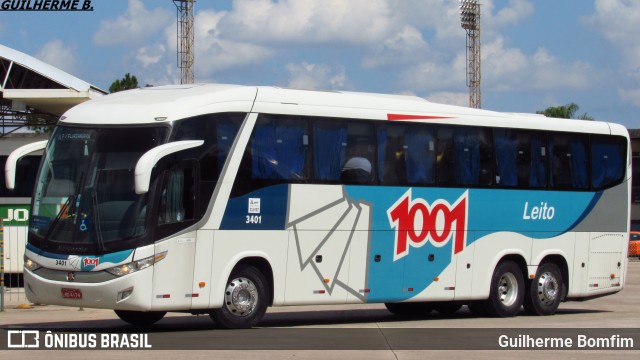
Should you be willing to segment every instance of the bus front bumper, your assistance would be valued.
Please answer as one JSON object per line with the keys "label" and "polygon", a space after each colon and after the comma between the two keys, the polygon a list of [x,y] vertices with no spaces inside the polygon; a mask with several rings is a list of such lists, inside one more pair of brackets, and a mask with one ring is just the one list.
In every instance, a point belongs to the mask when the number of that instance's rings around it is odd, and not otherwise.
{"label": "bus front bumper", "polygon": [[40,276],[29,270],[24,269],[24,287],[26,296],[29,301],[36,304],[59,305],[64,306],[124,310],[151,311],[151,302],[153,267],[146,269],[124,276],[103,282],[94,283],[50,280]]}

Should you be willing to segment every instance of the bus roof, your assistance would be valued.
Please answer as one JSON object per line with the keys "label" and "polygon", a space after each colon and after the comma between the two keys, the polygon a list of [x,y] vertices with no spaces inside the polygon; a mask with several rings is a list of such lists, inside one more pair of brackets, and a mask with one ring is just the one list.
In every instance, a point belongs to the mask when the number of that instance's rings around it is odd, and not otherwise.
{"label": "bus roof", "polygon": [[628,137],[628,133],[623,126],[603,122],[547,118],[543,116],[531,114],[503,113],[457,106],[433,103],[421,98],[413,96],[335,91],[312,91],[263,86],[248,86],[217,84],[194,84],[190,85],[174,85],[142,88],[115,93],[80,104],[66,112],[61,119],[61,123],[123,125],[161,123],[209,113],[224,112],[248,112],[384,120],[396,120],[533,129],[610,134],[611,133]]}

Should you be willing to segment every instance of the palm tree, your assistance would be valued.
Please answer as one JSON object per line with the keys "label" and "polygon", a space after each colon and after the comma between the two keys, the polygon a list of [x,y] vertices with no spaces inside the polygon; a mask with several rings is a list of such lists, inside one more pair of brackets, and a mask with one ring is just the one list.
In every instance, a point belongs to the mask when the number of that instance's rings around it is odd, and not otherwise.
{"label": "palm tree", "polygon": [[137,88],[139,87],[137,77],[133,76],[128,73],[127,72],[122,80],[118,79],[113,82],[109,88],[109,92],[112,93],[125,90]]}
{"label": "palm tree", "polygon": [[579,106],[575,103],[571,103],[566,105],[549,107],[543,111],[537,111],[536,114],[542,114],[548,117],[559,118],[572,119],[591,120],[595,120],[585,112],[585,113],[577,117],[575,117],[576,112],[579,110]]}

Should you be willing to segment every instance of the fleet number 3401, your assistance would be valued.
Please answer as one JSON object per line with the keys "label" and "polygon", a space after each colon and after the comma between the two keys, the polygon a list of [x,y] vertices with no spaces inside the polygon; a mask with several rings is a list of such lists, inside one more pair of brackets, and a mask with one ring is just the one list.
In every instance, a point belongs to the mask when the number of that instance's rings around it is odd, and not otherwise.
{"label": "fleet number 3401", "polygon": [[248,215],[247,214],[245,223],[248,224],[261,224],[261,216],[259,215]]}

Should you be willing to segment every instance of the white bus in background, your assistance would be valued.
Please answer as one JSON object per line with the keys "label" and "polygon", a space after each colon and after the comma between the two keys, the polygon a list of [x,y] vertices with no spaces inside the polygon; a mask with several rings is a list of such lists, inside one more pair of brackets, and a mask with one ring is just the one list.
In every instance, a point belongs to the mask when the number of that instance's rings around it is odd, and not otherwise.
{"label": "white bus in background", "polygon": [[[628,131],[612,123],[525,116],[436,104],[415,97],[341,92],[324,92],[228,85],[187,85],[138,89],[110,95],[75,106],[63,116],[48,143],[34,191],[25,266],[25,290],[29,300],[37,303],[114,309],[120,318],[135,325],[158,322],[168,311],[208,314],[223,327],[239,328],[257,325],[269,306],[316,304],[384,303],[392,313],[421,316],[432,311],[453,312],[467,304],[473,313],[504,317],[516,315],[523,307],[530,314],[551,315],[563,300],[583,300],[616,293],[625,285],[629,223],[630,168]],[[11,189],[15,164],[7,162],[7,186]],[[36,149],[16,149],[13,159]]]}
{"label": "white bus in background", "polygon": [[[18,162],[16,176],[18,180],[15,189],[9,190],[5,187],[4,172],[0,175],[2,182],[0,189],[0,216],[4,229],[4,273],[9,274],[23,274],[24,252],[26,241],[31,199],[33,188],[41,157],[41,151],[24,157]],[[46,136],[26,134],[12,135],[0,138],[0,164],[3,168],[10,153],[20,147],[35,142],[46,140]]]}

